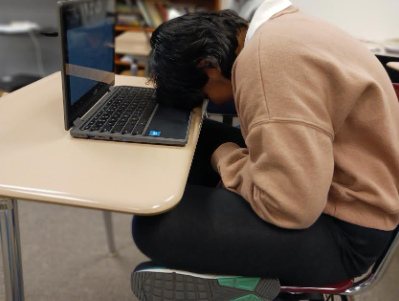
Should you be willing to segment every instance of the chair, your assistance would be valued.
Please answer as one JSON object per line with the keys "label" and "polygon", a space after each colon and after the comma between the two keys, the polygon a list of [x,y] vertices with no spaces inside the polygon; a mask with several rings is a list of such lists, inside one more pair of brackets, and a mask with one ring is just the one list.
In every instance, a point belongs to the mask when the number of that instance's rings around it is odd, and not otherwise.
{"label": "chair", "polygon": [[383,277],[399,245],[399,227],[397,227],[393,236],[393,238],[388,248],[370,270],[358,280],[354,279],[349,279],[345,281],[331,285],[327,285],[322,287],[307,287],[285,286],[281,286],[281,298],[284,300],[324,300],[323,294],[326,294],[331,296],[336,295],[340,296],[342,301],[349,300],[348,296],[357,295],[369,290],[379,282]]}
{"label": "chair", "polygon": [[[324,300],[323,293],[331,296],[336,295],[340,296],[343,301],[349,300],[347,296],[350,296],[360,294],[370,289],[381,280],[389,265],[395,252],[398,248],[399,244],[399,225],[395,231],[393,238],[388,248],[381,257],[367,273],[358,280],[354,279],[349,279],[345,281],[331,285],[329,285],[322,287],[307,287],[285,286],[281,286],[282,298],[289,300]],[[399,84],[393,84],[397,96],[399,101]]]}
{"label": "chair", "polygon": [[396,94],[399,100],[399,84],[395,83],[394,82],[393,86],[395,90]]}

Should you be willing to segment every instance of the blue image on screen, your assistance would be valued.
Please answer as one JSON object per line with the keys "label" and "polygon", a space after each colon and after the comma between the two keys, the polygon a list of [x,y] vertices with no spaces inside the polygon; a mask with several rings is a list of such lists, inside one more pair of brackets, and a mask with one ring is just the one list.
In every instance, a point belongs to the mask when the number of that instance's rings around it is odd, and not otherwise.
{"label": "blue image on screen", "polygon": [[[114,52],[113,48],[114,38],[114,23],[113,19],[104,17],[101,21],[72,28],[67,30],[68,58],[69,65],[81,67],[90,68],[88,72],[94,69],[101,71],[113,72],[113,59]],[[95,80],[81,76],[69,75],[70,95],[70,100],[71,106],[83,97],[87,93],[96,86],[100,82]]]}

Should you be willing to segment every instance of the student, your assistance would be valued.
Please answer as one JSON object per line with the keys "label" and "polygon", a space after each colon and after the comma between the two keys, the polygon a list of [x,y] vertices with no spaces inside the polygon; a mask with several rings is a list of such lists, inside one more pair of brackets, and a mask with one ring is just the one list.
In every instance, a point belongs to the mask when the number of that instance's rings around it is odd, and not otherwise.
{"label": "student", "polygon": [[[202,274],[236,275],[249,277],[278,278],[282,284],[301,285],[328,285],[361,275],[377,260],[387,246],[399,221],[399,105],[388,76],[381,64],[363,45],[338,28],[301,12],[288,1],[266,0],[257,11],[250,25],[231,11],[191,14],[166,22],[155,31],[151,39],[153,76],[160,102],[183,107],[196,107],[206,98],[219,105],[235,100],[242,134],[237,129],[209,120],[204,120],[187,187],[180,204],[170,212],[152,217],[134,217],[132,230],[137,247],[154,262],[137,268],[133,278],[142,294],[149,296],[168,293],[164,285],[156,287],[154,280],[176,279],[169,288],[176,294],[178,286],[202,283],[210,290],[223,290],[224,286]],[[144,270],[155,266],[178,270],[173,278],[166,269]],[[197,273],[190,276],[178,277],[183,271]],[[254,294],[266,300],[256,287]],[[237,289],[237,297],[249,292]],[[225,188],[216,188],[220,178]],[[185,291],[183,300],[191,300]],[[207,296],[210,300],[225,300]],[[193,298],[200,301],[197,293]]]}

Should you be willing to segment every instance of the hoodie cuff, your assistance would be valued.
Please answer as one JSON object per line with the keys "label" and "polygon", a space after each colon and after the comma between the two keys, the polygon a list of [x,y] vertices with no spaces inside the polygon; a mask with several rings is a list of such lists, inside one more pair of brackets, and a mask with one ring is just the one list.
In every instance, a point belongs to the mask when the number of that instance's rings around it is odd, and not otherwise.
{"label": "hoodie cuff", "polygon": [[214,170],[220,173],[219,170],[219,163],[221,159],[229,154],[234,151],[241,148],[237,144],[230,142],[220,145],[216,150],[215,150],[211,158],[211,163]]}

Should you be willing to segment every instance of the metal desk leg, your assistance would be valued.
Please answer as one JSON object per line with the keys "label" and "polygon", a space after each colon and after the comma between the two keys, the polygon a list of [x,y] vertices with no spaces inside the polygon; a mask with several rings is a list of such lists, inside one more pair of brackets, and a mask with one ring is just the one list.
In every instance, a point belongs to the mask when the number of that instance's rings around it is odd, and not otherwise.
{"label": "metal desk leg", "polygon": [[110,211],[103,211],[103,216],[105,224],[107,239],[109,250],[111,256],[116,256],[117,254],[114,237],[112,220],[112,216]]}
{"label": "metal desk leg", "polygon": [[2,248],[5,288],[7,301],[24,301],[24,293],[21,254],[20,237],[17,200],[5,198],[0,198],[0,236]]}

